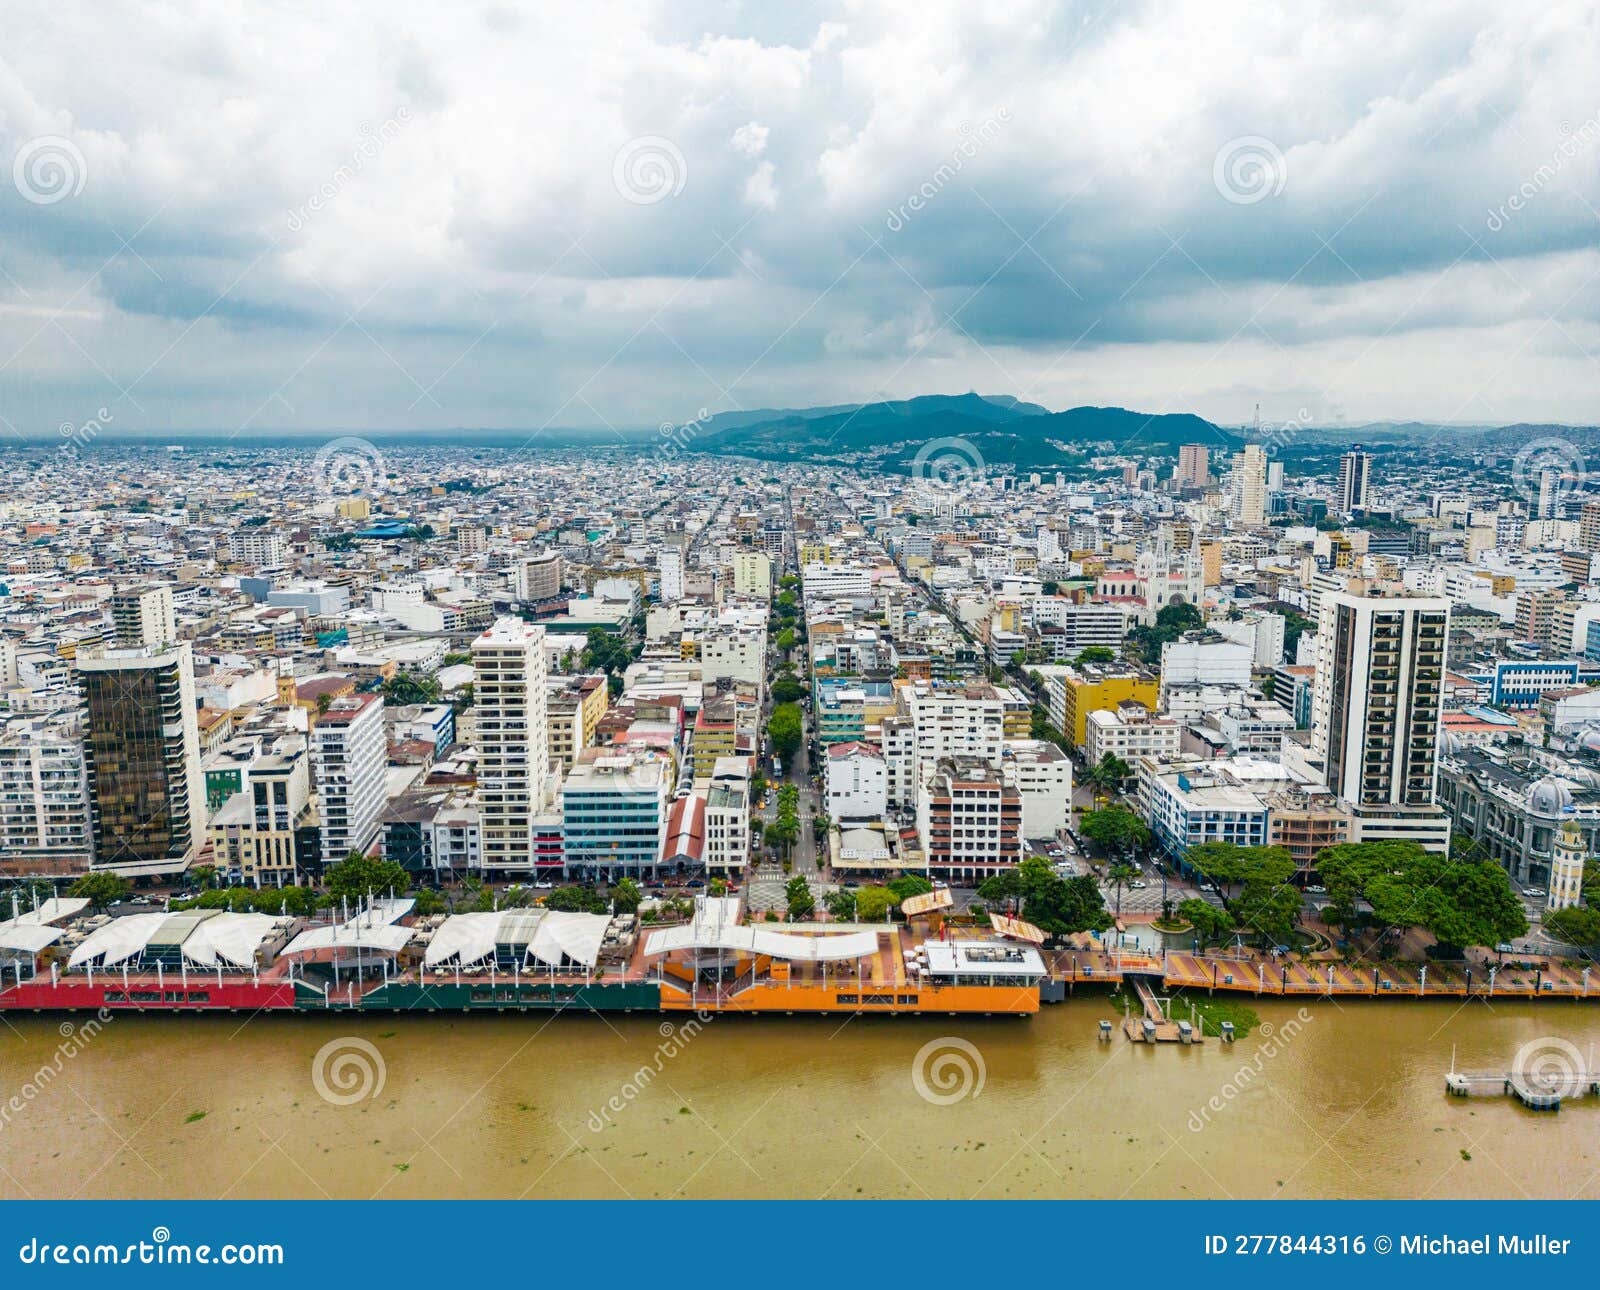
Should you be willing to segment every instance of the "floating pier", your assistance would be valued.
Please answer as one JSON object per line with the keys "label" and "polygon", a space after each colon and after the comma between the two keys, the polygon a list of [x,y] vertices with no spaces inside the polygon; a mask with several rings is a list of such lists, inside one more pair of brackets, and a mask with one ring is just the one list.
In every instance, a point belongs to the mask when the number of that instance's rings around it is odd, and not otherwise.
{"label": "floating pier", "polygon": [[1456,1071],[1452,1057],[1452,1067],[1445,1077],[1446,1093],[1458,1097],[1483,1097],[1510,1096],[1533,1111],[1559,1111],[1564,1100],[1600,1095],[1600,1075],[1589,1060],[1582,1069],[1557,1066],[1547,1068],[1477,1071]]}

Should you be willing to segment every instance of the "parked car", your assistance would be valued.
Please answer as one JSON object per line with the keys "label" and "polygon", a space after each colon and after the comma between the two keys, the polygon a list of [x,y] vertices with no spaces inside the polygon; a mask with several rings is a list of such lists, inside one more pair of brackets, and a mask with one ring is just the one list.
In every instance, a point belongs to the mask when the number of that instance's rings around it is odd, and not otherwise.
{"label": "parked car", "polygon": [[1315,884],[1310,884],[1305,887],[1305,891],[1309,894],[1316,894],[1314,895],[1326,894],[1326,886]]}
{"label": "parked car", "polygon": [[547,880],[535,882],[534,887],[535,890],[554,890],[554,883]]}

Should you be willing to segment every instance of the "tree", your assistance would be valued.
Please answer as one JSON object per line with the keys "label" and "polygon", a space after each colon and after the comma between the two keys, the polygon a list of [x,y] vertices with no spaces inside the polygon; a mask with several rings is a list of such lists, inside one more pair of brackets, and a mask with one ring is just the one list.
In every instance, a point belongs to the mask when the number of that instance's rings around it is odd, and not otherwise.
{"label": "tree", "polygon": [[336,902],[346,900],[357,902],[365,899],[369,894],[375,897],[385,896],[391,891],[405,891],[411,884],[406,872],[398,863],[352,851],[347,858],[328,867],[324,875],[325,886]]}
{"label": "tree", "polygon": [[800,746],[803,739],[803,719],[799,706],[794,703],[785,703],[775,707],[768,722],[767,733],[772,743],[774,753],[786,762],[790,761]]}
{"label": "tree", "polygon": [[815,901],[806,878],[801,875],[796,875],[788,880],[785,887],[785,897],[790,921],[797,921],[809,917],[815,910]]}
{"label": "tree", "polygon": [[1111,865],[1107,876],[1114,886],[1116,897],[1116,914],[1120,918],[1121,908],[1121,897],[1124,886],[1136,878],[1139,872],[1135,867],[1125,862],[1119,862]]}
{"label": "tree", "polygon": [[1087,773],[1085,781],[1096,787],[1107,788],[1115,788],[1131,777],[1132,769],[1127,762],[1114,754],[1108,752]]}
{"label": "tree", "polygon": [[888,888],[881,886],[868,886],[858,890],[855,896],[855,919],[861,922],[876,922],[884,920],[890,911],[898,906],[899,902]]}
{"label": "tree", "polygon": [[1151,841],[1150,829],[1130,810],[1119,803],[1100,810],[1085,811],[1080,818],[1079,833],[1107,851],[1115,853],[1140,850],[1149,846]]}
{"label": "tree", "polygon": [[837,921],[844,922],[854,921],[856,914],[856,895],[851,891],[840,889],[828,893],[825,899],[825,905],[830,916]]}
{"label": "tree", "polygon": [[581,663],[587,668],[598,668],[610,675],[625,669],[633,660],[633,652],[629,645],[618,636],[613,635],[602,628],[596,627],[588,630]]}
{"label": "tree", "polygon": [[415,902],[414,912],[420,916],[426,917],[445,912],[446,902],[441,893],[425,887],[413,891],[411,895]]}
{"label": "tree", "polygon": [[790,627],[784,627],[777,635],[773,644],[787,657],[794,648],[797,642],[796,632]]}
{"label": "tree", "polygon": [[774,704],[793,704],[805,694],[805,685],[795,677],[786,675],[777,678],[770,689]]}
{"label": "tree", "polygon": [[440,682],[434,677],[418,677],[406,672],[400,672],[383,683],[382,692],[386,701],[398,705],[437,703],[441,696]]}
{"label": "tree", "polygon": [[546,908],[560,912],[580,912],[600,914],[608,912],[608,901],[598,892],[591,888],[575,885],[569,885],[553,890],[544,902]]}
{"label": "tree", "polygon": [[1176,910],[1178,916],[1192,925],[1203,945],[1224,939],[1233,929],[1234,923],[1228,912],[1200,899],[1189,899],[1179,903]]}
{"label": "tree", "polygon": [[885,885],[897,902],[902,902],[910,897],[930,892],[934,889],[932,883],[926,878],[918,874],[903,874]]}
{"label": "tree", "polygon": [[620,914],[636,912],[642,900],[642,892],[637,882],[629,877],[624,877],[610,886],[611,903],[615,911]]}
{"label": "tree", "polygon": [[1551,912],[1544,918],[1544,927],[1550,934],[1567,943],[1582,947],[1600,945],[1600,909],[1585,907],[1573,906]]}
{"label": "tree", "polygon": [[1371,907],[1373,920],[1390,933],[1418,926],[1432,933],[1441,944],[1458,948],[1474,945],[1494,945],[1526,934],[1528,927],[1525,911],[1504,870],[1491,859],[1449,859],[1412,842],[1345,844],[1327,849],[1318,857],[1317,870],[1328,887],[1335,916],[1342,921],[1353,918],[1356,898],[1365,899]]}
{"label": "tree", "polygon": [[1075,666],[1082,667],[1088,664],[1103,664],[1115,662],[1116,652],[1111,648],[1104,646],[1089,646],[1080,651],[1074,662]]}
{"label": "tree", "polygon": [[1218,886],[1226,896],[1231,888],[1243,882],[1249,869],[1248,849],[1237,844],[1221,842],[1209,842],[1195,845],[1189,849],[1184,858],[1186,862],[1208,880]]}
{"label": "tree", "polygon": [[87,899],[95,910],[102,910],[114,903],[127,899],[134,889],[131,881],[107,870],[86,874],[75,881],[69,889],[70,896]]}

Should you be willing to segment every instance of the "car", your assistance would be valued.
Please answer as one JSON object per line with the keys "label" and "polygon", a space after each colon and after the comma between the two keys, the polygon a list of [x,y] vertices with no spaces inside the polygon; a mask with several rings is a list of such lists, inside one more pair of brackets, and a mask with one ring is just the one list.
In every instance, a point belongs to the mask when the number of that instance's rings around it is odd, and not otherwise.
{"label": "car", "polygon": [[692,879],[684,885],[691,889],[697,889],[705,886],[704,880],[699,879]]}
{"label": "car", "polygon": [[932,885],[935,890],[948,890],[949,884],[942,880],[934,880]]}
{"label": "car", "polygon": [[1208,882],[1203,882],[1200,886],[1200,891],[1208,893],[1216,893],[1218,889],[1215,884]]}
{"label": "car", "polygon": [[554,884],[552,881],[544,880],[533,883],[534,890],[554,890]]}
{"label": "car", "polygon": [[1545,889],[1537,887],[1529,887],[1524,889],[1523,896],[1532,897],[1544,897],[1548,894]]}
{"label": "car", "polygon": [[1317,884],[1310,884],[1305,887],[1306,893],[1318,895],[1325,894],[1327,890],[1325,886]]}
{"label": "car", "polygon": [[1142,890],[1147,888],[1148,884],[1140,880],[1135,880],[1128,884],[1131,890]]}

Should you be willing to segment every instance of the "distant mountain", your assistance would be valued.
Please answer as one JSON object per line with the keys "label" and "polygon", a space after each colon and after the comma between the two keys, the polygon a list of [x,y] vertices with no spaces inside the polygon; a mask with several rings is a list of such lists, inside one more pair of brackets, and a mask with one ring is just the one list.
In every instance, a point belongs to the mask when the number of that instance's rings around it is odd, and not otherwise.
{"label": "distant mountain", "polygon": [[1181,444],[1200,443],[1218,449],[1236,449],[1242,438],[1192,414],[1148,414],[1120,408],[1080,407],[1057,413],[1007,396],[923,396],[902,401],[777,412],[762,420],[760,414],[722,414],[703,423],[694,447],[705,451],[787,460],[809,460],[862,455],[889,469],[909,466],[924,449],[948,440],[962,440],[976,457],[992,466],[1008,465],[1021,469],[1068,467],[1094,450],[1172,455]]}

